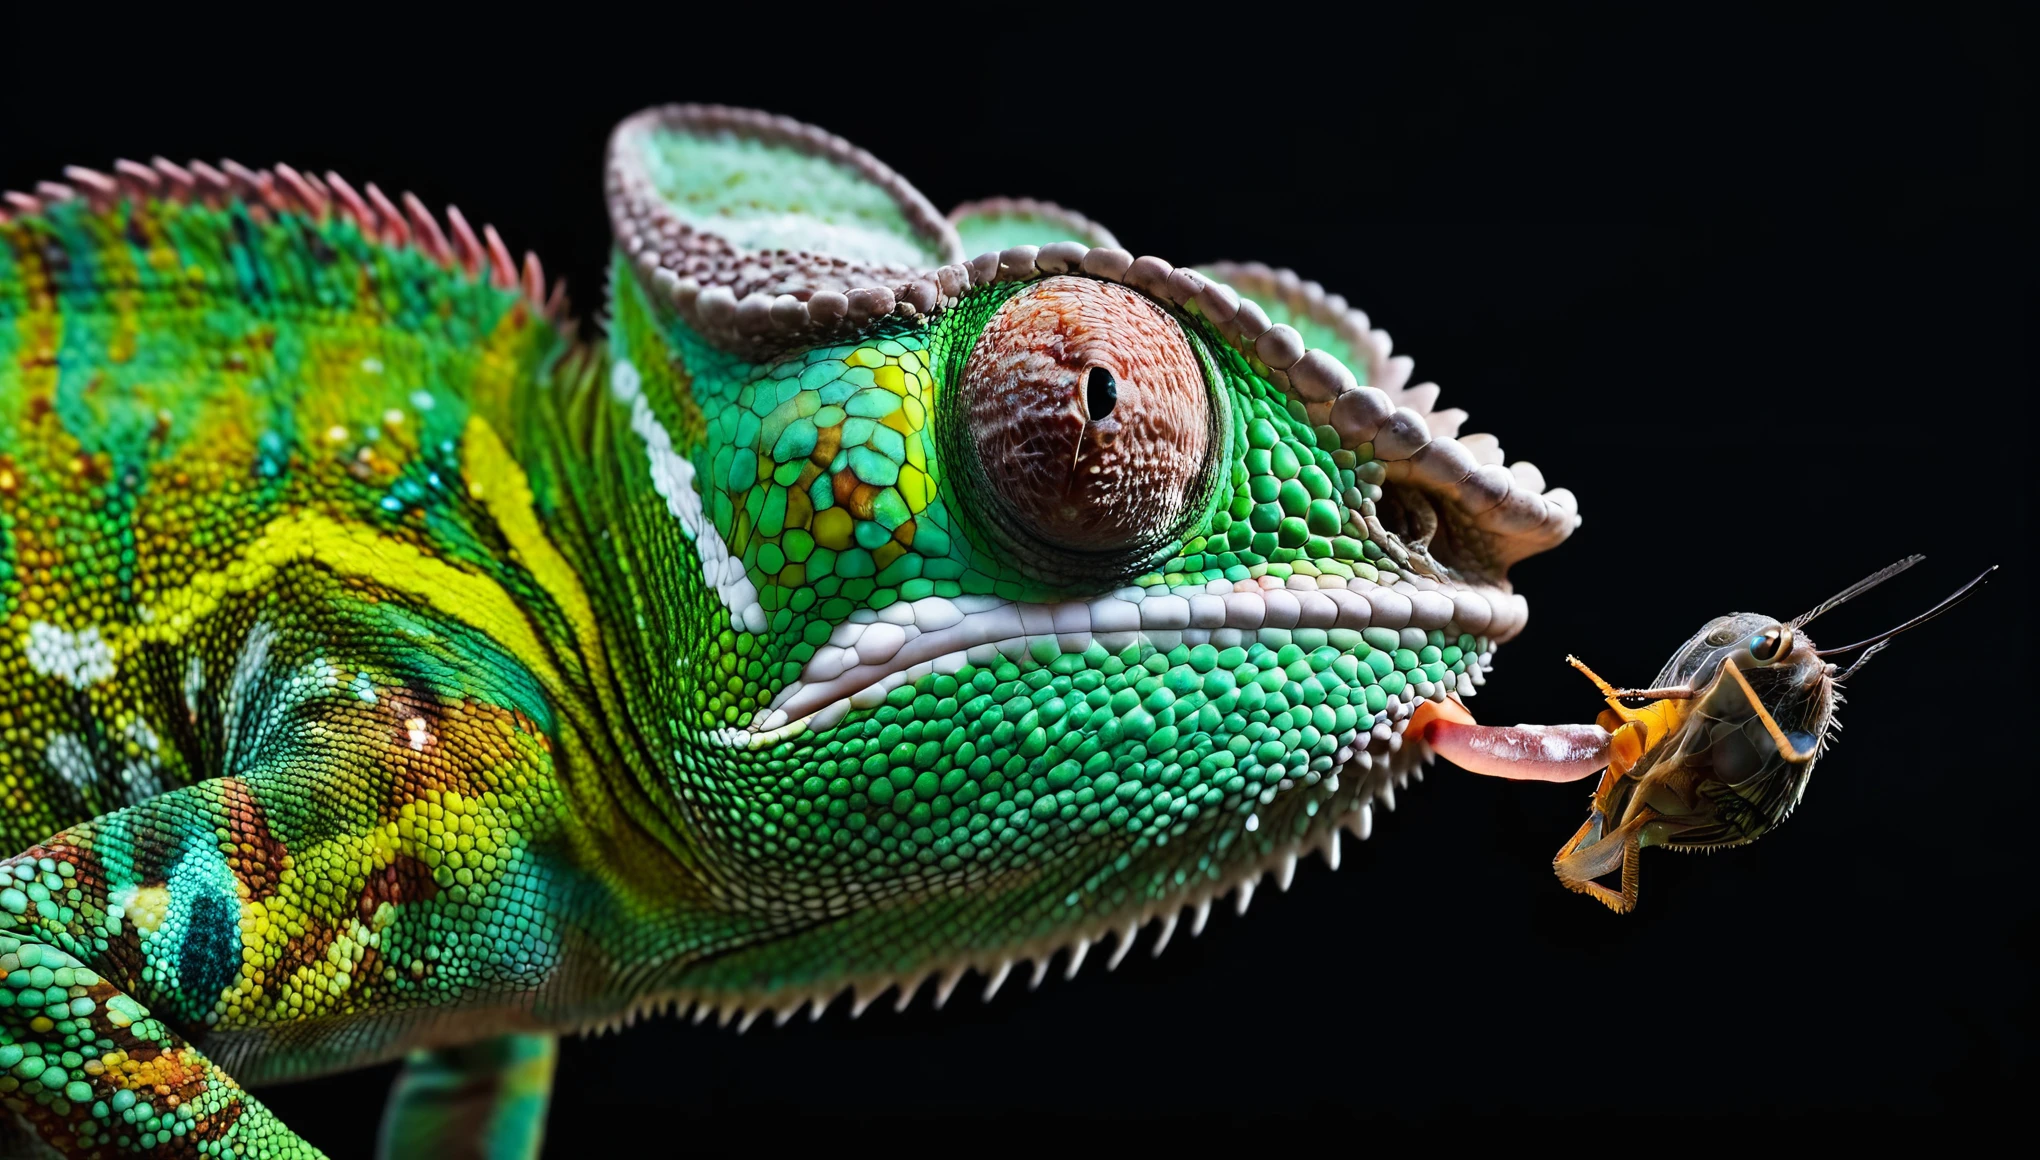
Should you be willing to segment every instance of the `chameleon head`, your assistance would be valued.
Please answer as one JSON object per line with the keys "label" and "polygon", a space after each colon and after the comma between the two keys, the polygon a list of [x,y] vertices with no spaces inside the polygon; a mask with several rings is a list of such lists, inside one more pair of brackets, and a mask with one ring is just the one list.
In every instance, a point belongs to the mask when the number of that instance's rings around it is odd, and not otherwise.
{"label": "chameleon head", "polygon": [[1429,751],[1403,732],[1418,705],[1471,695],[1528,610],[1505,578],[1510,563],[1563,541],[1578,521],[1572,497],[1443,409],[1382,331],[1315,284],[1253,264],[1185,268],[1128,253],[1094,222],[1042,202],[976,202],[945,216],[872,156],[806,125],[739,110],[677,105],[632,117],[613,136],[607,186],[619,250],[613,288],[609,403],[618,554],[606,561],[642,632],[610,647],[646,678],[631,683],[632,717],[657,724],[675,831],[715,869],[711,905],[749,933],[672,984],[725,1005],[780,1008],[854,984],[862,994],[974,968],[988,976],[1114,935],[1121,954],[1143,924],[1203,909],[1316,848],[1335,860],[1340,828],[1360,835]]}

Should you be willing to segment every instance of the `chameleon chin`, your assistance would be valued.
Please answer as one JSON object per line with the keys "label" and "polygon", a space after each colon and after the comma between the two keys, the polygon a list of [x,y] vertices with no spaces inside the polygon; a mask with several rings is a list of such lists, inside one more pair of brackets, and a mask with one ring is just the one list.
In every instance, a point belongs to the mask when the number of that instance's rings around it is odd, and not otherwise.
{"label": "chameleon chin", "polygon": [[1747,842],[1795,804],[1825,736],[1841,671],[1800,630],[1887,571],[1793,622],[1732,615],[1706,625],[1644,691],[1598,684],[1609,708],[1596,725],[1483,728],[1469,707],[1529,611],[1509,567],[1563,542],[1580,522],[1575,497],[1446,406],[1366,316],[1314,283],[1254,263],[1183,267],[1121,249],[1106,228],[1053,204],[993,199],[941,211],[874,156],[816,128],[744,109],[672,105],[617,126],[603,175],[615,246],[600,311],[584,326],[534,255],[517,259],[496,231],[340,174],[127,160],[0,200],[0,396],[12,424],[0,463],[0,586],[11,622],[0,660],[0,836],[18,854],[0,867],[0,1103],[60,1154],[313,1155],[242,1086],[411,1056],[383,1124],[393,1153],[532,1154],[540,1144],[557,1037],[672,1009],[741,1024],[952,991],[1125,956],[1150,923],[1153,950],[1313,851],[1332,863],[1437,751],[1476,772],[1566,781],[1606,769],[1587,821],[1555,863],[1566,886],[1633,908],[1638,848]]}

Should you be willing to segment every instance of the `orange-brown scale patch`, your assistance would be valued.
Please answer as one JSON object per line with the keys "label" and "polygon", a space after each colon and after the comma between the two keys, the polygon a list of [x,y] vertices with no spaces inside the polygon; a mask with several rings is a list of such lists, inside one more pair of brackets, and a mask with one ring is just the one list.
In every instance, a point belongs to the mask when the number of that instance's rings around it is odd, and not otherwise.
{"label": "orange-brown scale patch", "polygon": [[827,470],[841,448],[841,424],[818,429],[816,447],[807,458],[815,473],[810,475],[808,469],[804,467],[799,484],[804,487],[822,472]]}
{"label": "orange-brown scale patch", "polygon": [[[440,888],[433,878],[431,867],[421,860],[408,854],[399,853],[391,856],[390,862],[370,876],[357,903],[357,915],[364,924],[369,923],[384,902],[399,907],[407,903],[430,901],[438,896]],[[363,971],[361,977],[373,977],[370,973]]]}
{"label": "orange-brown scale patch", "polygon": [[275,894],[290,856],[289,849],[271,830],[264,811],[243,779],[236,777],[219,778],[218,786],[227,823],[227,838],[231,848],[225,853],[228,867],[238,880],[247,887],[251,899],[261,901]]}
{"label": "orange-brown scale patch", "polygon": [[838,505],[843,507],[859,520],[870,520],[874,518],[874,500],[882,489],[864,481],[852,471],[847,469],[835,474],[831,481],[831,491]]}

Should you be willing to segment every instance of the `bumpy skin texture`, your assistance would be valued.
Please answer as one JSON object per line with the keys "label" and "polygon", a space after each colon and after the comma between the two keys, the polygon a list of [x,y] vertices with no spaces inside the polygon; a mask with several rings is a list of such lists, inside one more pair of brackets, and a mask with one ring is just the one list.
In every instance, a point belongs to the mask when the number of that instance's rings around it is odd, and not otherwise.
{"label": "bumpy skin texture", "polygon": [[[679,1003],[749,1019],[940,977],[939,999],[971,968],[997,986],[1015,961],[1073,951],[1191,912],[1355,831],[1423,754],[1401,736],[1418,701],[1471,693],[1523,610],[1494,565],[1570,531],[1570,497],[1512,488],[1492,440],[1461,442],[1364,319],[1277,274],[1259,308],[1206,275],[1056,240],[1082,218],[1039,205],[960,222],[966,233],[1051,231],[979,262],[915,271],[915,255],[956,258],[957,233],[876,161],[810,129],[735,111],[675,109],[628,121],[614,142],[610,186],[619,239],[606,338],[576,349],[496,242],[328,177],[135,166],[10,201],[0,220],[0,829],[19,855],[0,867],[0,1100],[65,1155],[310,1153],[236,1083],[315,1075],[414,1052],[384,1131],[392,1150],[529,1154],[542,1131],[551,1036]],[[1008,374],[1007,323],[1044,303],[1071,308],[1040,371]],[[1102,360],[1122,384],[1114,441],[1055,407]],[[1382,511],[1430,510],[1469,551],[1463,574],[1397,540]],[[1098,465],[1043,492],[1021,460],[1030,437]],[[715,236],[720,188],[744,190],[730,237]],[[1340,348],[1310,351],[1272,314]],[[913,281],[864,288],[865,271]]]}

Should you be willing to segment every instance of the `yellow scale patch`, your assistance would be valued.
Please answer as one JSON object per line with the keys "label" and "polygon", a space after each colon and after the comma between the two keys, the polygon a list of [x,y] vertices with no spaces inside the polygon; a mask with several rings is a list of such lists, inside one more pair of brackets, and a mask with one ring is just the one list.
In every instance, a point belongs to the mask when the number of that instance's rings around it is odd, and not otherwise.
{"label": "yellow scale patch", "polygon": [[573,623],[585,657],[598,664],[604,656],[594,611],[577,573],[546,535],[539,523],[527,475],[492,428],[478,416],[469,418],[463,437],[463,470],[471,496],[484,504],[516,554],[521,565],[555,598]]}
{"label": "yellow scale patch", "polygon": [[[396,908],[385,901],[363,922],[355,907],[367,882],[402,856],[424,863],[442,883],[466,886],[470,904],[477,904],[504,867],[498,856],[526,844],[516,816],[502,807],[517,795],[475,797],[450,790],[426,789],[419,800],[404,803],[397,817],[364,833],[340,836],[294,854],[278,876],[276,893],[263,900],[252,899],[241,883],[243,965],[240,977],[220,998],[220,1028],[247,1027],[358,1008],[364,1001],[358,991],[403,978],[422,979],[433,967],[422,959],[374,964],[380,974],[364,969],[370,953],[381,950],[382,934],[397,918]],[[290,956],[291,944],[320,932],[332,932],[322,955],[298,962],[284,974],[273,973]],[[143,905],[145,891],[137,891],[136,905]]]}
{"label": "yellow scale patch", "polygon": [[276,518],[227,567],[197,575],[141,615],[143,623],[113,626],[106,632],[117,656],[127,643],[178,642],[231,596],[251,593],[271,584],[279,570],[295,563],[317,563],[339,576],[364,578],[416,598],[452,618],[471,625],[503,645],[556,689],[560,679],[540,641],[510,596],[494,581],[462,571],[414,546],[382,536],[369,527],[343,523],[317,512],[301,511]]}
{"label": "yellow scale patch", "polygon": [[[877,422],[900,433],[906,454],[895,487],[911,514],[918,517],[934,499],[938,491],[930,474],[924,436],[932,390],[921,354],[912,350],[893,357],[868,344],[854,350],[844,358],[846,366],[872,369],[874,385],[902,397],[902,405]],[[854,546],[855,515],[841,504],[816,513],[805,503],[805,492],[813,477],[805,472],[791,489],[786,528],[807,527],[819,546],[841,551]],[[914,539],[915,521],[910,519],[895,530],[893,539],[872,552],[875,567],[881,571],[909,549]],[[800,564],[789,564],[778,579],[784,585],[797,586],[805,581],[805,570]],[[847,467],[839,496],[865,485]],[[769,457],[761,456],[761,476],[774,469]]]}
{"label": "yellow scale patch", "polygon": [[[427,789],[422,800],[403,804],[398,817],[366,833],[346,834],[298,851],[278,871],[276,893],[257,901],[240,882],[244,962],[239,984],[222,997],[222,1026],[254,1026],[273,1018],[345,1009],[354,1002],[359,966],[396,913],[386,902],[364,924],[354,909],[369,880],[402,855],[438,870],[452,861],[472,893],[494,874],[497,850],[521,845],[525,839],[504,806],[528,798],[527,772],[513,764],[504,774],[517,787],[492,806],[450,790]],[[413,598],[490,636],[536,673],[560,705],[569,703],[547,651],[510,595],[492,580],[468,573],[411,545],[318,513],[298,512],[275,519],[225,567],[197,575],[141,614],[140,623],[110,627],[107,640],[117,656],[147,643],[181,641],[229,597],[263,589],[289,564],[314,563],[340,576],[364,578]],[[470,494],[487,506],[524,566],[555,597],[575,628],[584,657],[603,657],[591,603],[570,565],[545,536],[536,518],[527,477],[493,430],[478,418],[470,420],[462,447]],[[171,902],[166,887],[137,889],[125,916],[145,933],[159,928]],[[334,932],[323,957],[298,965],[285,979],[270,976],[292,943],[320,931]],[[386,969],[418,977],[427,967],[422,962],[386,965]]]}

